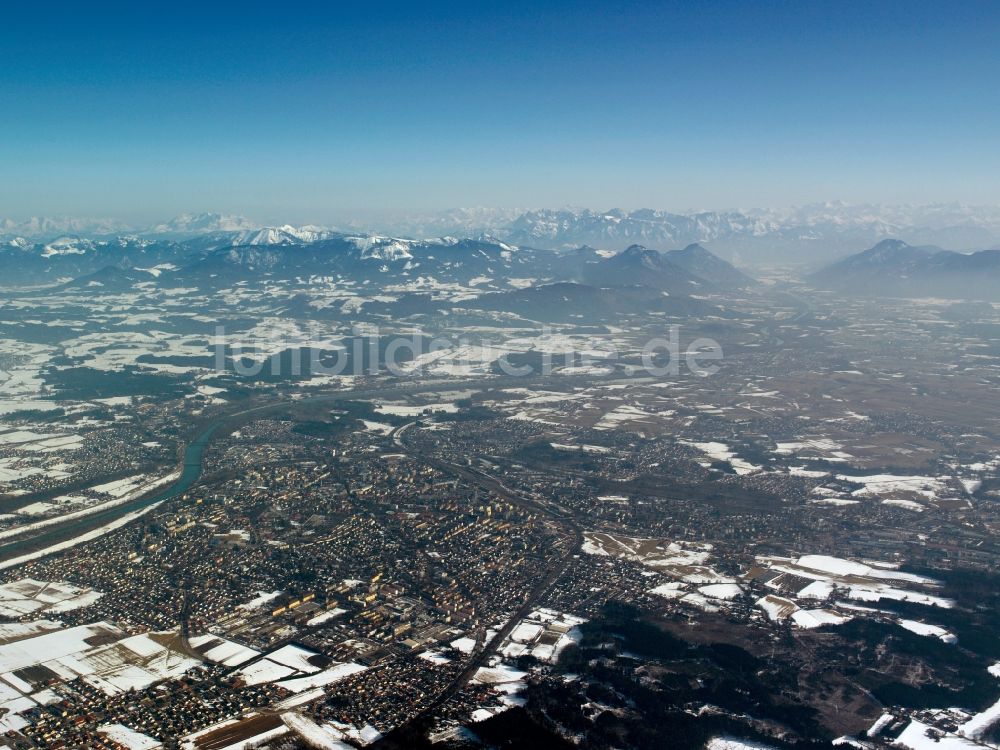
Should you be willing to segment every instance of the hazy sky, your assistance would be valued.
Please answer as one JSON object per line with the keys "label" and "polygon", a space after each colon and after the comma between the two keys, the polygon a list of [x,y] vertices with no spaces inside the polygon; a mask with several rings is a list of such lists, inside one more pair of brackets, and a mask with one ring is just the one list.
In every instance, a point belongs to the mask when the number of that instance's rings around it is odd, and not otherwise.
{"label": "hazy sky", "polygon": [[690,208],[780,206],[823,200],[1000,203],[1000,3],[947,1],[629,2],[438,3],[95,3],[5,5],[0,24],[0,217],[65,214],[152,220],[191,210],[239,212],[264,221],[335,221],[360,212],[423,210],[472,205]]}

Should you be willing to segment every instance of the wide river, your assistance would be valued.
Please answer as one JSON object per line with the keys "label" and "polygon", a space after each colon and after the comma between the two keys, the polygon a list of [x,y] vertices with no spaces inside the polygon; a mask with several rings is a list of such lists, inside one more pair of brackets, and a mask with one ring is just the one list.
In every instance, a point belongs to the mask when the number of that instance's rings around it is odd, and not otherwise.
{"label": "wide river", "polygon": [[[233,413],[223,415],[203,429],[185,448],[181,475],[173,482],[159,491],[64,523],[57,523],[23,539],[0,544],[0,561],[45,549],[96,528],[103,526],[131,513],[186,493],[197,481],[202,473],[204,452],[218,428],[223,424],[263,412],[308,404],[328,402],[346,399],[394,398],[431,391],[452,391],[469,387],[482,388],[487,384],[493,388],[532,385],[536,378],[501,377],[484,380],[421,382],[411,386],[394,385],[341,391],[294,400],[261,405]],[[587,378],[566,377],[560,379],[561,386],[567,387],[578,381],[589,382],[597,379],[613,383],[619,381],[612,379],[591,377]]]}
{"label": "wide river", "polygon": [[183,494],[192,487],[201,475],[204,451],[209,444],[213,434],[224,420],[220,419],[207,427],[185,448],[181,475],[168,486],[153,494],[140,497],[132,501],[115,505],[107,509],[61,524],[56,524],[28,538],[0,544],[0,559],[8,558],[17,554],[38,550],[72,537],[75,533],[101,526],[130,513]]}

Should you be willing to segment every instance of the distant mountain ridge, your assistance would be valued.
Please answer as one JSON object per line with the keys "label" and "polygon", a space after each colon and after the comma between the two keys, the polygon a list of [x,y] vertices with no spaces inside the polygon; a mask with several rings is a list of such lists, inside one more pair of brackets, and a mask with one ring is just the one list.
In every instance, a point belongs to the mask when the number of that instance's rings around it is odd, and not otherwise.
{"label": "distant mountain ridge", "polygon": [[512,245],[567,251],[584,245],[617,252],[637,243],[663,252],[693,244],[708,244],[718,256],[735,257],[740,254],[757,261],[789,261],[818,263],[867,248],[886,238],[900,239],[912,245],[934,245],[955,250],[982,249],[1000,245],[1000,207],[933,204],[918,206],[890,206],[825,203],[786,209],[674,212],[651,209],[597,211],[589,209],[541,209],[525,211],[491,208],[454,209],[362,223],[349,222],[350,230],[328,226],[261,225],[241,216],[216,213],[191,213],[148,226],[131,226],[109,219],[35,218],[23,221],[0,220],[0,241],[50,242],[66,236],[100,240],[124,234],[156,240],[183,240],[202,236],[217,244],[244,245],[294,244],[316,241],[341,232],[372,233],[415,239],[449,236],[500,240]]}
{"label": "distant mountain ridge", "polygon": [[52,239],[61,235],[70,235],[74,234],[94,236],[104,236],[129,233],[135,228],[127,223],[111,219],[74,218],[64,217],[32,217],[22,221],[17,221],[10,219],[0,219],[0,238],[13,239],[18,237],[36,239]]}
{"label": "distant mountain ridge", "polygon": [[1000,242],[1000,207],[967,208],[960,206],[895,207],[851,206],[844,204],[827,204],[784,211],[710,211],[682,214],[645,209],[635,211],[545,210],[525,213],[498,235],[514,243],[542,247],[568,247],[586,244],[617,250],[634,243],[663,250],[691,244],[709,243],[718,252],[747,254],[757,260],[819,260],[866,248],[885,238],[901,238],[915,244],[938,244],[957,249],[987,247]]}
{"label": "distant mountain ridge", "polygon": [[757,282],[731,264],[723,260],[695,242],[680,250],[676,250],[665,253],[665,257],[668,261],[685,270],[696,277],[707,281],[718,287],[728,289],[735,289],[753,286]]}
{"label": "distant mountain ridge", "polygon": [[711,288],[705,281],[667,259],[663,254],[639,245],[632,245],[620,253],[604,259],[587,267],[584,274],[584,280],[594,286],[646,286],[670,293],[690,295]]}
{"label": "distant mountain ridge", "polygon": [[[403,284],[418,292],[452,284],[491,290],[539,288],[556,284],[577,284],[567,299],[574,304],[599,289],[641,289],[646,291],[589,296],[597,305],[610,312],[620,299],[631,305],[650,298],[655,309],[664,309],[660,297],[667,295],[682,299],[754,283],[739,271],[700,246],[665,254],[637,245],[618,253],[586,247],[566,252],[519,247],[491,237],[456,239],[415,240],[379,235],[343,234],[328,230],[288,228],[200,234],[184,239],[125,236],[103,239],[63,237],[48,243],[9,242],[0,246],[0,262],[6,270],[4,286],[36,286],[68,291],[90,290],[95,294],[119,293],[136,284],[193,286],[208,289],[264,279],[352,284],[372,284],[371,290]],[[552,317],[560,295],[510,293],[495,299],[513,303],[522,298]],[[427,303],[413,299],[409,303],[429,310]],[[670,309],[692,308],[677,301]]]}
{"label": "distant mountain ridge", "polygon": [[139,233],[146,234],[177,235],[186,235],[204,233],[233,232],[242,232],[250,230],[260,229],[261,227],[242,216],[205,212],[194,214],[182,214],[168,221],[149,227]]}
{"label": "distant mountain ridge", "polygon": [[962,253],[931,246],[913,246],[900,240],[884,240],[869,249],[836,262],[808,276],[809,282],[819,287],[861,296],[936,297],[975,300],[1000,300],[1000,248],[970,253]]}

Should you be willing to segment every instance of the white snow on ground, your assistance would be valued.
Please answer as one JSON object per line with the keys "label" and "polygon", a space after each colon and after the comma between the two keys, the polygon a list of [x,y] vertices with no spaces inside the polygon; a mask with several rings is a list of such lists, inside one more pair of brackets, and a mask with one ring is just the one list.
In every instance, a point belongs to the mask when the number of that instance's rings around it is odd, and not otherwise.
{"label": "white snow on ground", "polygon": [[[176,471],[148,482],[143,482],[144,476],[136,477],[134,482],[130,480],[127,486],[118,487],[122,494],[116,494],[115,499],[102,503],[95,504],[77,511],[63,514],[35,522],[14,527],[0,531],[0,539],[16,536],[57,524],[88,516],[105,510],[125,504],[173,481],[179,478],[181,471]],[[91,491],[108,494],[105,490],[99,489],[110,485],[91,486]],[[119,483],[109,483],[117,486]]]}
{"label": "white snow on ground", "polygon": [[506,665],[500,665],[493,667],[480,667],[473,678],[473,682],[492,685],[504,683],[519,682],[523,680],[527,673]]}
{"label": "white snow on ground", "polygon": [[629,405],[621,405],[606,413],[594,424],[594,429],[600,430],[619,429],[624,429],[623,425],[635,422],[647,422],[657,417],[657,415],[643,410],[635,406]]}
{"label": "white snow on ground", "polygon": [[887,728],[897,719],[892,713],[883,713],[867,731],[866,734],[869,737],[875,737],[882,733]]}
{"label": "white snow on ground", "polygon": [[381,739],[383,735],[373,725],[367,724],[360,729],[353,727],[349,727],[345,729],[345,735],[359,744],[363,746],[368,746]]}
{"label": "white snow on ground", "polygon": [[743,594],[743,590],[739,585],[731,583],[721,583],[702,586],[698,590],[701,594],[707,597],[715,599],[731,600],[736,598]]}
{"label": "white snow on ground", "polygon": [[[573,451],[580,451],[588,453],[609,453],[610,449],[602,446],[590,445],[572,445],[570,444],[550,442],[551,447],[558,450]],[[608,496],[611,497],[618,497],[616,496]],[[602,499],[606,498],[598,498]]]}
{"label": "white snow on ground", "polygon": [[891,568],[871,565],[825,555],[804,555],[793,561],[797,567],[842,576],[854,576],[905,581],[923,584],[936,584],[936,580],[921,576],[900,572]]}
{"label": "white snow on ground", "polygon": [[488,719],[497,714],[499,710],[480,708],[473,711],[470,715],[470,720],[473,722],[480,722]]}
{"label": "white snow on ground", "polygon": [[922,512],[926,510],[925,506],[916,501],[899,498],[890,498],[882,500],[882,504],[898,507],[917,512]]}
{"label": "white snow on ground", "polygon": [[724,736],[711,738],[705,745],[705,750],[774,750],[772,746],[767,745],[753,741],[740,739]]}
{"label": "white snow on ground", "polygon": [[259,592],[259,595],[250,601],[237,606],[241,609],[248,610],[257,609],[264,606],[279,597],[283,592],[280,590],[272,592]]}
{"label": "white snow on ground", "polygon": [[687,594],[685,584],[678,582],[668,582],[652,589],[648,592],[666,598],[679,598]]}
{"label": "white snow on ground", "polygon": [[[323,678],[316,674],[321,668],[308,661],[318,653],[295,645],[289,644],[269,653],[263,658],[243,667],[239,671],[249,685],[257,685],[284,679],[313,675],[319,679],[318,685],[310,685],[303,682],[290,681],[300,691],[323,684]],[[336,675],[327,675],[331,682],[341,678]]]}
{"label": "white snow on ground", "polygon": [[46,660],[57,659],[68,655],[85,651],[89,648],[86,640],[99,635],[122,636],[122,631],[106,622],[73,627],[6,644],[0,645],[0,673],[13,671],[38,664]]}
{"label": "white snow on ground", "polygon": [[982,480],[978,479],[968,479],[962,478],[960,481],[966,493],[972,495],[980,489],[982,485]]}
{"label": "white snow on ground", "polygon": [[23,400],[16,400],[0,399],[0,415],[8,414],[24,410],[41,411],[54,411],[60,408],[60,404],[54,401],[25,399]]}
{"label": "white snow on ground", "polygon": [[0,446],[8,446],[28,444],[48,439],[57,436],[52,433],[39,433],[29,430],[14,430],[6,432],[0,433]]}
{"label": "white snow on ground", "polygon": [[62,622],[53,620],[45,619],[27,622],[0,623],[0,644],[19,640],[52,631],[60,630],[65,627]]}
{"label": "white snow on ground", "polygon": [[135,490],[137,487],[141,486],[145,477],[144,475],[137,475],[133,477],[117,480],[89,488],[94,492],[120,498]]}
{"label": "white snow on ground", "polygon": [[29,561],[39,559],[58,552],[76,547],[126,525],[158,507],[161,503],[155,503],[123,516],[105,525],[87,532],[79,536],[37,551],[4,561],[0,563],[0,570],[18,566]]}
{"label": "white snow on ground", "polygon": [[272,682],[293,676],[296,671],[286,666],[276,663],[267,659],[263,659],[241,668],[239,673],[249,687]]}
{"label": "white snow on ground", "polygon": [[450,663],[451,659],[442,655],[441,653],[434,651],[425,651],[417,655],[418,657],[432,664],[439,665]]}
{"label": "white snow on ground", "polygon": [[10,484],[32,476],[36,476],[45,472],[41,467],[30,465],[24,460],[15,456],[0,458],[0,483]]}
{"label": "white snow on ground", "polygon": [[975,742],[953,734],[944,733],[916,720],[912,720],[899,736],[893,744],[909,750],[982,750],[982,746]]}
{"label": "white snow on ground", "polygon": [[790,618],[796,626],[806,629],[810,629],[828,625],[839,625],[852,619],[850,616],[841,615],[829,609],[801,609],[793,600],[773,595],[767,595],[757,601],[755,605],[763,610],[770,620],[777,622],[782,622]]}
{"label": "white snow on ground", "polygon": [[810,450],[819,452],[824,451],[833,451],[838,450],[844,446],[832,440],[824,438],[818,438],[814,439],[808,439],[798,442],[777,442],[775,452],[782,455],[790,455],[796,451],[806,450]]}
{"label": "white snow on ground", "polygon": [[97,728],[97,732],[108,740],[129,750],[154,750],[162,747],[162,743],[148,736],[121,724],[107,724]]}
{"label": "white snow on ground", "polygon": [[[923,591],[900,588],[891,583],[906,583],[932,589],[939,588],[939,582],[929,578],[896,570],[894,565],[870,561],[860,562],[824,555],[805,555],[798,558],[758,557],[758,562],[774,571],[825,583],[846,590],[848,598],[863,601],[875,602],[884,599],[907,601],[945,608],[954,607],[954,601]],[[823,598],[820,594],[828,595],[829,589],[805,587],[799,595],[811,598]],[[767,584],[773,588],[779,588],[779,579],[775,579]]]}
{"label": "white snow on ground", "polygon": [[409,362],[400,364],[397,369],[404,373],[427,375],[465,377],[489,374],[497,360],[513,351],[505,346],[483,345],[468,345],[445,349],[435,349],[418,355]]}
{"label": "white snow on ground", "polygon": [[342,741],[344,735],[331,727],[321,726],[308,717],[292,712],[281,714],[282,720],[289,729],[304,741],[307,746],[316,750],[352,750],[352,746]]}
{"label": "white snow on ground", "polygon": [[288,644],[267,655],[268,659],[274,662],[285,665],[295,670],[307,673],[317,672],[320,668],[309,662],[310,658],[318,656],[317,652],[313,651],[292,644]]}
{"label": "white snow on ground", "polygon": [[798,442],[777,442],[775,453],[785,456],[795,455],[798,459],[819,457],[828,462],[846,462],[854,458],[852,454],[843,450],[843,446],[835,441],[824,438],[808,439]]}
{"label": "white snow on ground", "polygon": [[306,627],[313,627],[322,624],[331,620],[348,611],[340,608],[336,608],[331,610],[321,613],[313,617],[306,622]]}
{"label": "white snow on ground", "polygon": [[351,675],[368,670],[365,666],[354,663],[339,663],[315,674],[299,678],[280,681],[277,684],[295,693],[329,685],[340,681]]}
{"label": "white snow on ground", "polygon": [[836,477],[841,480],[863,485],[861,489],[854,491],[854,495],[871,497],[885,495],[895,492],[905,492],[918,494],[929,499],[933,499],[948,491],[948,482],[952,477],[909,476],[888,474],[860,476],[841,474]]}
{"label": "white snow on ground", "polygon": [[792,600],[770,594],[759,599],[755,604],[763,610],[770,620],[778,622],[785,620],[798,610],[798,606]]}
{"label": "white snow on ground", "polygon": [[512,641],[523,643],[528,643],[533,641],[545,630],[543,625],[527,622],[523,622],[515,628],[510,637]]}
{"label": "white snow on ground", "polygon": [[451,647],[464,654],[468,654],[472,653],[476,645],[476,640],[468,637],[462,637],[451,642]]}
{"label": "white snow on ground", "polygon": [[237,666],[259,656],[261,652],[227,639],[209,634],[192,637],[189,644],[210,661],[222,664],[226,666]]}
{"label": "white snow on ground", "polygon": [[395,429],[391,424],[377,422],[366,420],[361,420],[366,430],[383,435],[388,435]]}
{"label": "white snow on ground", "polygon": [[[45,666],[61,679],[68,682],[78,678],[108,695],[117,695],[132,689],[142,689],[164,679],[179,676],[201,662],[169,646],[178,640],[176,633],[151,633],[125,637],[121,630],[105,621],[47,632],[0,645],[0,672],[10,672],[39,665]],[[91,646],[92,641],[114,639],[99,646]],[[31,690],[25,683],[20,689]]]}
{"label": "white snow on ground", "polygon": [[738,475],[743,475],[760,471],[762,467],[753,464],[737,457],[735,453],[725,444],[720,442],[703,442],[681,441],[698,449],[711,458],[718,461],[731,463],[730,464]]}
{"label": "white snow on ground", "polygon": [[68,679],[74,673],[81,674],[84,681],[108,695],[116,695],[132,690],[142,690],[162,680],[180,676],[202,662],[162,645],[160,641],[178,638],[174,632],[136,635],[56,662],[45,662],[47,666]]}
{"label": "white snow on ground", "polygon": [[[612,556],[637,562],[647,566],[659,568],[666,567],[701,566],[708,560],[712,549],[711,545],[681,541],[669,542],[665,540],[629,537],[623,535],[600,532],[586,532],[582,549],[586,554]],[[709,582],[729,582],[727,581],[705,581]]]}
{"label": "white snow on ground", "polygon": [[104,594],[87,588],[81,588],[68,583],[39,581],[29,578],[0,585],[0,615],[13,618],[28,614],[50,614],[70,611],[94,604]]}
{"label": "white snow on ground", "polygon": [[817,628],[826,625],[839,625],[852,619],[851,617],[840,615],[830,610],[824,609],[801,609],[792,613],[791,617],[794,623],[800,627],[807,629]]}
{"label": "white snow on ground", "polygon": [[959,730],[962,735],[974,740],[980,740],[987,730],[996,723],[1000,721],[1000,699],[997,702],[982,712],[974,716],[967,722],[961,726]]}
{"label": "white snow on ground", "polygon": [[899,619],[899,625],[903,628],[919,635],[936,637],[946,643],[952,644],[956,644],[958,641],[957,637],[943,628],[935,625],[907,619]]}
{"label": "white snow on ground", "polygon": [[804,467],[793,466],[788,468],[789,475],[808,478],[818,478],[828,476],[830,472],[819,470],[810,470]]}
{"label": "white snow on ground", "polygon": [[811,583],[799,591],[797,596],[801,598],[824,600],[833,594],[835,587],[831,582],[818,580]]}
{"label": "white snow on ground", "polygon": [[583,618],[545,608],[541,608],[528,614],[514,629],[501,645],[500,651],[503,656],[512,658],[524,655],[531,655],[543,662],[554,663],[563,649],[571,644],[579,642],[582,634],[578,626],[585,622]]}
{"label": "white snow on ground", "polygon": [[681,599],[682,602],[689,605],[710,613],[719,612],[720,608],[716,601],[714,601],[703,595],[697,592],[691,592],[685,594]]}
{"label": "white snow on ground", "polygon": [[880,587],[854,586],[849,589],[848,594],[849,598],[861,601],[875,602],[885,599],[901,601],[906,601],[944,608],[950,608],[954,606],[954,602],[949,599],[892,587]]}
{"label": "white snow on ground", "polygon": [[[984,741],[983,737],[989,729],[1000,722],[1000,699],[985,710],[972,716],[960,709],[948,709],[949,719],[962,721],[955,732],[944,731],[916,719],[911,719],[904,730],[892,744],[907,750],[973,750],[985,748],[996,748],[995,744]],[[895,717],[886,712],[868,731],[868,737],[877,737],[895,722]],[[903,621],[920,627],[913,630],[924,635],[939,635],[940,628],[910,621]],[[1000,677],[1000,671],[990,667],[990,673]]]}

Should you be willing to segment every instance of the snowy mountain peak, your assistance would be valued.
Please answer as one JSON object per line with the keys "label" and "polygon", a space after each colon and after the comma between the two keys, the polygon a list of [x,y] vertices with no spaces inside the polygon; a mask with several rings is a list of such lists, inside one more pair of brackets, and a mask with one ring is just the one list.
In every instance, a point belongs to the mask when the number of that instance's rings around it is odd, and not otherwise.
{"label": "snowy mountain peak", "polygon": [[94,249],[95,245],[93,241],[76,237],[62,237],[45,245],[40,255],[47,258],[59,255],[76,255],[83,254]]}
{"label": "snowy mountain peak", "polygon": [[412,259],[409,241],[378,236],[354,236],[345,238],[361,251],[361,259],[371,259],[394,262]]}

